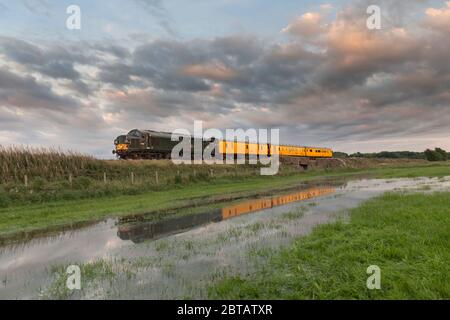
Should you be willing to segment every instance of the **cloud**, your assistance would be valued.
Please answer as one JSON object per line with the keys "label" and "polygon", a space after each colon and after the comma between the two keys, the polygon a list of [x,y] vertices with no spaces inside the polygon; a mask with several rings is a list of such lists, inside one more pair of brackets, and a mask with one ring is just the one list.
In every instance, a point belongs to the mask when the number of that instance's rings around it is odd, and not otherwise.
{"label": "cloud", "polygon": [[144,8],[150,15],[158,20],[158,23],[161,28],[166,31],[167,34],[173,37],[178,37],[178,34],[174,27],[168,11],[167,11],[162,0],[134,0],[137,4]]}
{"label": "cloud", "polygon": [[[89,43],[75,44],[77,43],[41,45],[9,37],[0,37],[0,54],[2,54],[11,62],[21,65],[30,73],[34,72],[53,79],[54,80],[66,80],[69,82],[64,85],[68,88],[77,92],[75,93],[88,96],[93,93],[93,89],[90,84],[86,75],[82,76],[77,68],[82,66],[95,67],[105,61],[115,60],[109,57],[121,60],[125,60],[130,55],[129,51],[125,48],[115,45],[100,43],[91,44]],[[82,52],[78,49],[82,47]]]}
{"label": "cloud", "polygon": [[[138,84],[126,79],[139,78],[141,87],[150,86],[157,90],[159,98],[148,91],[137,100],[133,95],[118,100],[119,109],[128,111],[142,117],[144,109],[154,116],[171,118],[174,114],[188,120],[186,113],[204,110],[216,115],[216,125],[231,126],[247,125],[284,127],[289,130],[315,137],[320,140],[366,139],[385,136],[413,134],[443,130],[443,116],[437,117],[428,115],[431,107],[436,112],[444,112],[448,103],[447,85],[448,77],[436,63],[438,57],[443,63],[445,54],[449,52],[449,45],[442,42],[436,34],[431,37],[424,32],[411,31],[405,28],[391,27],[376,33],[366,29],[364,17],[356,14],[354,10],[343,11],[325,27],[314,29],[294,29],[298,24],[298,19],[291,24],[290,32],[298,32],[302,37],[315,35],[321,39],[315,43],[315,49],[311,50],[303,40],[294,39],[286,43],[272,44],[237,36],[184,42],[159,40],[137,47],[130,65],[114,64],[109,70],[120,67],[116,75],[119,83]],[[317,17],[304,16],[305,20],[312,19],[316,26],[321,25]],[[167,98],[182,95],[185,104]],[[418,119],[427,119],[426,123],[414,126]]]}
{"label": "cloud", "polygon": [[282,30],[283,32],[298,36],[307,37],[305,38],[316,36],[320,34],[324,31],[325,27],[323,24],[323,20],[321,14],[314,12],[308,12],[299,17]]}
{"label": "cloud", "polygon": [[450,2],[446,2],[446,7],[440,8],[439,9],[433,8],[428,8],[425,13],[427,17],[425,21],[426,27],[442,32],[446,34],[450,33]]}
{"label": "cloud", "polygon": [[78,107],[77,101],[71,98],[56,94],[50,86],[38,83],[34,77],[28,76],[23,77],[5,69],[0,69],[0,106],[10,106],[25,109],[31,109],[35,108],[40,109],[49,109],[55,111],[71,112]]}
{"label": "cloud", "polygon": [[48,1],[46,0],[20,0],[23,4],[30,12],[41,15],[50,16],[51,14],[51,7]]}
{"label": "cloud", "polygon": [[237,73],[233,70],[225,66],[220,62],[210,62],[212,63],[198,64],[188,65],[183,67],[182,72],[184,75],[196,77],[203,78],[216,81],[225,81],[233,79],[237,77]]}

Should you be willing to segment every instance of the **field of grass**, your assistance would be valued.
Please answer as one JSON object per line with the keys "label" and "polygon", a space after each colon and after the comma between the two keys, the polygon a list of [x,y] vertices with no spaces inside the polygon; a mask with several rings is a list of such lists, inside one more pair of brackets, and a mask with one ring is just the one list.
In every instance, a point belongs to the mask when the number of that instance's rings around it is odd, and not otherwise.
{"label": "field of grass", "polygon": [[[247,277],[237,277],[225,279],[210,289],[210,297],[222,299],[450,299],[450,253],[449,249],[450,237],[450,192],[427,194],[411,194],[389,193],[379,198],[369,201],[351,212],[350,221],[342,221],[317,227],[309,236],[297,239],[292,246],[279,252],[273,252],[265,266],[258,272]],[[381,290],[369,290],[365,284],[369,276],[366,272],[370,265],[378,265],[381,270]]]}

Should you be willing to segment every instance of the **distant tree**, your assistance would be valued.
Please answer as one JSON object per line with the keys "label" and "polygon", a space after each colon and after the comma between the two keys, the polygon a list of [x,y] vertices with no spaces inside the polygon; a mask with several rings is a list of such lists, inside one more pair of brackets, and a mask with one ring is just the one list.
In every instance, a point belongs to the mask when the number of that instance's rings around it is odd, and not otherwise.
{"label": "distant tree", "polygon": [[337,151],[333,153],[334,157],[337,158],[347,158],[350,156],[346,153],[342,152],[339,152]]}
{"label": "distant tree", "polygon": [[351,157],[364,157],[364,155],[362,153],[358,152],[353,154],[352,153]]}
{"label": "distant tree", "polygon": [[436,148],[435,151],[439,153],[441,156],[443,161],[449,160],[448,159],[448,155],[446,151],[440,148]]}
{"label": "distant tree", "polygon": [[349,156],[353,157],[372,158],[380,158],[399,159],[403,158],[414,159],[425,159],[425,156],[423,152],[400,151],[381,151],[383,152],[375,153],[362,153],[358,152],[351,155]]}
{"label": "distant tree", "polygon": [[447,155],[446,151],[445,151],[440,148],[437,148],[434,150],[429,149],[425,150],[425,156],[428,161],[446,161],[448,156]]}

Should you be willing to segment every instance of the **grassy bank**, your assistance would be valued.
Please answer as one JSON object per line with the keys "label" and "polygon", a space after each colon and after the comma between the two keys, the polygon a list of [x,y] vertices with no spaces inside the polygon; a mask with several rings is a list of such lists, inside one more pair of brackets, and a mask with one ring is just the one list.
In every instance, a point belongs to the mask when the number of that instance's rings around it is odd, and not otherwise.
{"label": "grassy bank", "polygon": [[[224,280],[210,290],[211,298],[230,299],[450,299],[450,285],[449,270],[450,252],[447,247],[450,242],[450,192],[429,194],[388,194],[368,202],[352,211],[349,222],[339,222],[317,227],[311,235],[297,240],[290,248],[274,253],[265,266],[257,273],[244,278],[235,277]],[[368,275],[366,271],[369,265],[378,265],[381,269],[381,290],[369,290],[366,286]]]}
{"label": "grassy bank", "polygon": [[[21,148],[5,148],[0,146],[0,207],[45,203],[74,200],[109,198],[117,196],[144,194],[155,191],[169,191],[173,189],[190,187],[200,183],[212,183],[226,180],[231,183],[239,183],[259,174],[260,167],[253,165],[217,165],[213,166],[205,165],[185,165],[177,166],[170,161],[108,161],[95,159],[91,156],[49,149]],[[369,159],[345,159],[345,163],[333,162],[349,168],[334,168],[328,170],[350,172],[352,167],[358,170],[365,170],[376,167],[397,167],[426,166],[431,165],[425,161]],[[298,174],[299,168],[286,165],[282,165],[279,172],[279,176],[289,176]],[[328,172],[314,169],[323,174]]]}
{"label": "grassy bank", "polygon": [[25,236],[21,233],[30,233],[50,229],[57,229],[65,226],[112,217],[152,212],[159,210],[200,204],[217,201],[220,197],[224,198],[257,194],[261,192],[273,191],[297,185],[302,182],[315,181],[326,178],[349,178],[362,175],[376,177],[406,177],[433,176],[437,177],[450,175],[450,164],[440,164],[431,166],[400,168],[366,169],[338,169],[331,171],[285,172],[278,176],[263,177],[254,174],[246,176],[237,175],[227,176],[215,176],[211,179],[206,180],[193,180],[188,183],[176,184],[157,190],[148,189],[126,192],[89,199],[65,200],[58,200],[40,203],[24,204],[14,203],[0,209],[0,240],[16,235]]}

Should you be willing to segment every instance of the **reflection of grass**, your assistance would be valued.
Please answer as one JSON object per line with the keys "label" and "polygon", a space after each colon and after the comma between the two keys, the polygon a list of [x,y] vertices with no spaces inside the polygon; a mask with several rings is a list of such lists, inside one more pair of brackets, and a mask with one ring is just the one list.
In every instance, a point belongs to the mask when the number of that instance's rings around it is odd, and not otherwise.
{"label": "reflection of grass", "polygon": [[132,261],[131,268],[136,270],[141,269],[147,269],[152,267],[156,265],[160,260],[159,261],[158,257],[152,257],[142,256],[144,257],[139,257]]}
{"label": "reflection of grass", "polygon": [[265,224],[261,222],[259,222],[252,224],[249,228],[249,230],[253,233],[257,233],[263,229],[266,228]]}
{"label": "reflection of grass", "polygon": [[162,262],[161,269],[162,273],[167,277],[171,278],[175,277],[175,264],[172,262],[164,262],[163,264]]}
{"label": "reflection of grass", "polygon": [[282,217],[288,220],[295,220],[303,217],[304,216],[307,209],[303,207],[301,207],[289,212],[283,213]]}
{"label": "reflection of grass", "polygon": [[[450,192],[428,194],[388,194],[370,201],[351,211],[350,223],[339,222],[320,226],[309,236],[299,239],[289,248],[277,253],[259,272],[247,278],[231,277],[211,288],[210,296],[214,298],[239,299],[406,299],[450,299],[450,284],[448,276],[448,265],[450,254],[448,247],[450,231]],[[381,269],[381,290],[367,290],[366,285],[367,275],[366,270],[369,265],[378,265]]]}
{"label": "reflection of grass", "polygon": [[155,250],[158,252],[166,251],[169,247],[169,242],[165,240],[160,240],[155,243]]}

